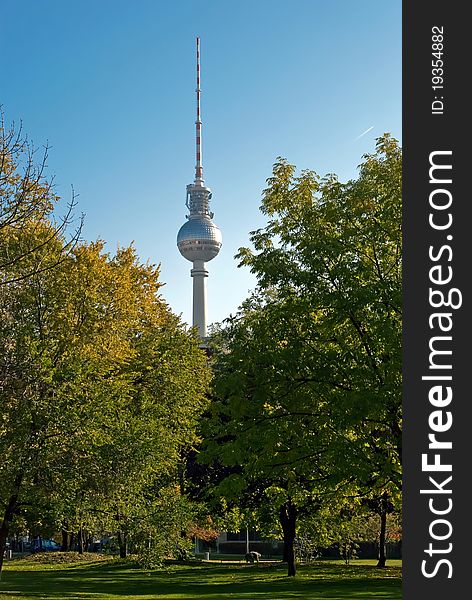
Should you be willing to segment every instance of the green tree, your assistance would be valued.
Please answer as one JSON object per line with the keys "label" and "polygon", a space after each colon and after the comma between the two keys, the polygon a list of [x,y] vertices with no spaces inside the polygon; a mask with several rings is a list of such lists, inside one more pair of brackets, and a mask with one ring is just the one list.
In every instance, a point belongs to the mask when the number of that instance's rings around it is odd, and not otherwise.
{"label": "green tree", "polygon": [[[224,464],[243,466],[243,473],[232,476],[232,488],[246,489],[247,480],[268,478],[286,494],[279,503],[281,520],[285,519],[286,541],[292,545],[297,518],[312,502],[317,507],[333,494],[358,495],[398,502],[401,477],[401,151],[396,140],[387,135],[378,139],[375,153],[364,156],[357,179],[342,184],[333,174],[321,179],[309,170],[296,176],[294,167],[281,158],[275,165],[260,207],[269,220],[265,227],[251,233],[252,249],[242,248],[239,253],[240,265],[248,266],[258,279],[258,293],[244,305],[240,313],[227,322],[220,351],[216,352],[214,424],[208,455],[219,455]],[[379,566],[385,565],[385,555],[379,556]],[[384,525],[387,510],[380,513]],[[288,574],[294,574],[295,566],[290,565]]]}
{"label": "green tree", "polygon": [[[58,239],[55,250],[61,259],[51,253],[51,248],[38,244],[36,253],[12,266],[11,273],[27,271],[38,259],[37,253],[44,252],[43,260],[54,263],[54,268],[42,270],[2,288],[1,335],[4,343],[1,355],[2,372],[0,446],[2,454],[0,500],[5,508],[0,534],[0,554],[15,514],[34,504],[47,513],[51,505],[62,528],[75,527],[81,540],[84,532],[110,530],[112,521],[125,549],[129,523],[141,516],[143,490],[155,482],[156,477],[176,475],[181,448],[194,444],[197,418],[205,404],[205,392],[209,378],[206,356],[199,350],[196,336],[186,332],[159,295],[158,268],[139,262],[133,248],[120,249],[114,258],[103,252],[103,243],[80,244],[65,256],[63,244]],[[46,221],[40,226],[33,224],[30,235],[48,237],[50,226]]]}
{"label": "green tree", "polygon": [[[133,251],[125,248],[109,264],[111,282],[109,300],[119,315],[118,321],[114,316],[109,329],[118,325],[118,339],[113,338],[109,345],[116,350],[121,342],[122,358],[115,356],[112,363],[113,377],[107,376],[107,387],[114,381],[113,401],[103,402],[96,418],[97,437],[89,440],[87,451],[81,455],[80,468],[68,472],[78,472],[83,482],[74,481],[77,500],[69,507],[73,510],[80,506],[79,500],[83,497],[87,505],[93,505],[106,530],[115,531],[120,542],[120,554],[124,556],[137,524],[145,523],[146,510],[153,511],[154,495],[161,494],[155,480],[162,481],[161,487],[170,487],[178,477],[178,468],[182,451],[192,446],[198,440],[195,432],[197,420],[206,403],[205,394],[209,379],[209,371],[205,355],[199,350],[197,337],[185,331],[179,320],[155,294],[158,288],[157,271],[139,264]],[[87,284],[88,294],[95,286],[102,286],[106,278],[103,274]],[[90,281],[92,271],[89,265],[86,270]],[[90,519],[90,511],[82,510]]]}
{"label": "green tree", "polygon": [[82,549],[85,534],[114,531],[121,541],[121,554],[126,554],[127,539],[136,523],[143,522],[165,490],[174,489],[176,506],[183,500],[175,485],[182,453],[197,443],[196,422],[205,404],[209,373],[206,356],[199,350],[196,336],[186,330],[160,296],[159,268],[141,263],[132,248],[120,248],[114,257],[104,253],[104,242],[79,243],[81,219],[71,235],[68,230],[73,221],[74,195],[63,218],[56,218],[59,199],[45,173],[48,148],[36,164],[36,151],[19,129],[7,128],[2,115],[0,123],[0,359],[0,505],[4,511],[0,521],[0,572],[6,539],[15,518],[39,530],[48,529],[55,520],[62,532],[65,546],[69,535],[75,533]]}

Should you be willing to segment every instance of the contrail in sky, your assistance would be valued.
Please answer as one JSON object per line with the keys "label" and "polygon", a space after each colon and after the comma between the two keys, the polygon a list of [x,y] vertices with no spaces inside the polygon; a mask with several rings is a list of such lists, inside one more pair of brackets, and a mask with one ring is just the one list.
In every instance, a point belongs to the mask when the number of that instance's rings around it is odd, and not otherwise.
{"label": "contrail in sky", "polygon": [[358,140],[369,132],[375,127],[373,126],[372,126],[358,136],[355,140],[356,141]]}

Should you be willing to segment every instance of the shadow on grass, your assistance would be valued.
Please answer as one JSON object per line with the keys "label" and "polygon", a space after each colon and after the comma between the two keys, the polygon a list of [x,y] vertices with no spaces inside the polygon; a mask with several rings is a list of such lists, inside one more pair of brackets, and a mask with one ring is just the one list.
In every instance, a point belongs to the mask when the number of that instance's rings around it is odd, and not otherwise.
{"label": "shadow on grass", "polygon": [[297,578],[287,578],[284,566],[232,566],[218,565],[173,566],[151,573],[108,562],[106,563],[84,564],[44,570],[17,568],[13,565],[4,573],[0,586],[0,599],[15,599],[38,598],[56,600],[115,598],[194,600],[223,600],[227,598],[246,600],[324,599],[339,600],[351,599],[364,600],[399,600],[401,596],[399,576],[399,569],[393,568],[380,571],[371,567],[331,565],[319,565],[300,568]]}

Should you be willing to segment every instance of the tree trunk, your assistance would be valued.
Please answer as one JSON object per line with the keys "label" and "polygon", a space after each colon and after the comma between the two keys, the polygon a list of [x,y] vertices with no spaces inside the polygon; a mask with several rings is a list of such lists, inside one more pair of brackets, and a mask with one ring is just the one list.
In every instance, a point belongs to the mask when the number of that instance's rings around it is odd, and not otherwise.
{"label": "tree trunk", "polygon": [[78,533],[78,552],[81,556],[83,554],[84,550],[83,536],[83,532],[82,528],[81,528]]}
{"label": "tree trunk", "polygon": [[17,475],[14,482],[13,492],[5,509],[2,523],[0,527],[0,579],[2,571],[7,538],[18,503],[19,490],[22,482],[22,475]]}
{"label": "tree trunk", "polygon": [[387,508],[387,500],[385,496],[383,496],[380,501],[380,523],[379,546],[379,559],[376,567],[382,568],[386,566],[386,530]]}
{"label": "tree trunk", "polygon": [[296,517],[297,515],[295,506],[288,500],[280,509],[280,520],[283,532],[284,546],[284,562],[287,562],[288,568],[288,576],[296,576],[296,566],[294,546],[296,529]]}
{"label": "tree trunk", "polygon": [[[65,552],[69,550],[69,534],[68,532],[64,527],[61,532],[62,536],[61,551]],[[67,524],[65,524],[66,528]]]}
{"label": "tree trunk", "polygon": [[127,538],[126,533],[124,533],[120,531],[119,533],[118,531],[118,540],[120,556],[123,559],[127,557]]}

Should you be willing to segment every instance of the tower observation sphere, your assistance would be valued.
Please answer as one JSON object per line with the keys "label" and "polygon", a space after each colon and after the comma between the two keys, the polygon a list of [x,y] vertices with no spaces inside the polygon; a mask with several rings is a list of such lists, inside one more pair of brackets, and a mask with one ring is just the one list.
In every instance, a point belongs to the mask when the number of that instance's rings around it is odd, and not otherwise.
{"label": "tower observation sphere", "polygon": [[193,326],[197,327],[200,337],[205,340],[207,333],[206,280],[209,274],[205,264],[217,256],[222,245],[222,238],[221,231],[213,221],[213,214],[210,210],[211,190],[204,185],[201,148],[200,82],[200,40],[197,36],[197,89],[196,152],[196,167],[194,183],[187,185],[186,205],[189,211],[186,222],[181,227],[177,236],[177,246],[182,256],[194,264],[191,273],[193,280]]}

